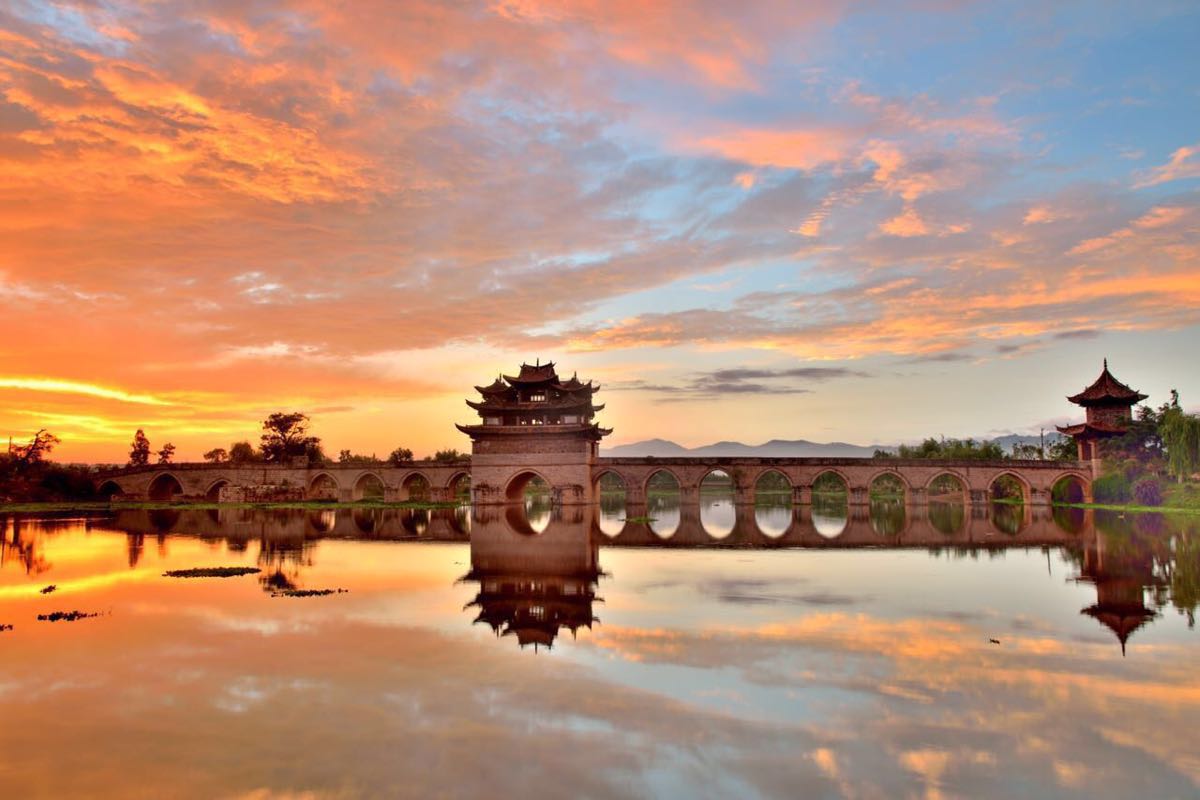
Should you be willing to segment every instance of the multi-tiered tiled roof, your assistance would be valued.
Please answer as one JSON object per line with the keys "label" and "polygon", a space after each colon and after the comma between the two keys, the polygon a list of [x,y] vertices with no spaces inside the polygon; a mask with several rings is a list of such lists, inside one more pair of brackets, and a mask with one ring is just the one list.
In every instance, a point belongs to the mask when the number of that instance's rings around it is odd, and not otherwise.
{"label": "multi-tiered tiled roof", "polygon": [[522,364],[518,376],[499,375],[490,385],[475,387],[481,396],[480,400],[466,400],[467,405],[479,413],[482,425],[456,426],[465,433],[502,433],[505,428],[527,429],[533,425],[560,432],[580,432],[597,441],[612,431],[596,424],[592,418],[605,406],[594,404],[593,399],[600,386],[589,381],[581,382],[575,375],[564,381],[558,376],[553,361],[543,365],[539,362],[534,365]]}
{"label": "multi-tiered tiled roof", "polygon": [[1109,371],[1106,358],[1103,369],[1099,377],[1089,386],[1081,392],[1067,398],[1070,402],[1085,407],[1107,405],[1129,406],[1146,399],[1147,395],[1138,392],[1118,380]]}

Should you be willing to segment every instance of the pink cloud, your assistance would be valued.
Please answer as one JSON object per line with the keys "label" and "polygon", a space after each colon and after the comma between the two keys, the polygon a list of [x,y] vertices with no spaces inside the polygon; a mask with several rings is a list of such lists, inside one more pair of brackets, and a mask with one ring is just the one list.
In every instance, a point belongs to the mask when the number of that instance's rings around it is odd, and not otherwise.
{"label": "pink cloud", "polygon": [[1142,188],[1173,181],[1200,177],[1200,150],[1200,144],[1189,146],[1183,146],[1174,151],[1167,163],[1150,169],[1142,173],[1140,178],[1134,183],[1134,188]]}

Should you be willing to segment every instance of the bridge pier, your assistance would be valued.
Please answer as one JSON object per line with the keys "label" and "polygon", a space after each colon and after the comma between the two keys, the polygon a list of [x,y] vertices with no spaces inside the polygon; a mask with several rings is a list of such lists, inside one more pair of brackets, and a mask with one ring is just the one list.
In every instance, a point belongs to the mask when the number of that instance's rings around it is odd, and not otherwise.
{"label": "bridge pier", "polygon": [[848,501],[850,506],[865,506],[869,505],[869,487],[859,486],[850,488]]}
{"label": "bridge pier", "polygon": [[970,503],[977,506],[985,506],[990,504],[990,493],[988,489],[970,489],[969,493]]}
{"label": "bridge pier", "polygon": [[747,487],[738,485],[734,487],[734,504],[738,506],[751,506],[755,505],[756,499],[755,490],[753,486]]}
{"label": "bridge pier", "polygon": [[809,506],[812,502],[812,489],[811,485],[793,485],[793,505],[798,506]]}

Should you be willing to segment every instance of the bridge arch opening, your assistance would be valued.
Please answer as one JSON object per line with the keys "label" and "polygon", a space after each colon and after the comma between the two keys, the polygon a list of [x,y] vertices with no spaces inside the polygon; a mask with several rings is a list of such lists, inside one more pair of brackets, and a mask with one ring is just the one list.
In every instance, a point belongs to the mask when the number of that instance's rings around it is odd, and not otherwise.
{"label": "bridge arch opening", "polygon": [[324,535],[332,532],[336,523],[336,512],[330,508],[326,510],[314,511],[310,512],[307,516],[308,521],[314,532],[320,535]]}
{"label": "bridge arch opening", "polygon": [[1052,502],[1056,504],[1074,504],[1085,503],[1087,496],[1087,485],[1081,477],[1073,473],[1069,473],[1058,478],[1053,485],[1051,491]]}
{"label": "bridge arch opening", "polygon": [[400,514],[400,520],[401,526],[406,533],[415,536],[423,536],[428,530],[431,520],[431,514],[429,509],[413,509],[406,510]]}
{"label": "bridge arch opening", "polygon": [[148,499],[153,502],[171,502],[183,495],[183,487],[179,480],[169,473],[161,473],[154,478],[149,485],[147,492]]}
{"label": "bridge arch opening", "polygon": [[528,497],[541,495],[550,496],[551,488],[549,482],[537,472],[528,470],[518,474],[511,478],[506,488],[506,497],[510,502],[517,503],[525,501]]}
{"label": "bridge arch opening", "polygon": [[1086,527],[1089,511],[1083,508],[1071,506],[1055,505],[1052,509],[1052,518],[1056,526],[1065,532],[1074,535],[1081,533]]}
{"label": "bridge arch opening", "polygon": [[895,472],[888,470],[879,473],[872,477],[868,485],[869,517],[872,530],[877,534],[883,536],[897,536],[905,530],[907,523],[907,503],[909,486],[903,477]]}
{"label": "bridge arch opening", "polygon": [[598,529],[608,537],[615,537],[623,531],[627,514],[627,484],[619,474],[607,469],[597,477],[594,489],[599,504]]}
{"label": "bridge arch opening", "polygon": [[447,482],[447,487],[450,491],[451,497],[457,502],[469,502],[471,497],[471,476],[469,472],[465,471],[461,471],[453,474]]}
{"label": "bridge arch opening", "polygon": [[533,471],[524,471],[513,477],[506,486],[506,497],[511,507],[506,512],[506,516],[514,528],[526,532],[540,533],[545,530],[551,519],[553,501],[551,484],[541,475]]}
{"label": "bridge arch opening", "polygon": [[311,480],[308,490],[308,497],[310,500],[325,501],[337,501],[339,497],[340,488],[338,483],[334,477],[327,473],[320,473]]}
{"label": "bridge arch opening", "polygon": [[946,536],[953,536],[959,534],[965,529],[967,518],[965,505],[961,502],[931,501],[926,509],[931,527]]}
{"label": "bridge arch opening", "polygon": [[782,503],[791,504],[793,495],[793,485],[784,473],[775,469],[768,469],[760,474],[755,480],[754,493],[756,503]]}
{"label": "bridge arch opening", "polygon": [[1027,524],[1024,504],[1000,503],[991,503],[988,512],[989,519],[994,529],[1000,533],[1007,535],[1018,535]]}
{"label": "bridge arch opening", "polygon": [[793,517],[793,508],[789,505],[755,505],[755,523],[759,532],[768,538],[776,539],[784,535],[791,526]]}
{"label": "bridge arch opening", "polygon": [[383,509],[373,508],[357,508],[353,509],[352,518],[355,525],[359,532],[366,535],[374,535],[380,527]]}
{"label": "bridge arch opening", "polygon": [[833,470],[826,470],[816,476],[813,481],[811,493],[811,514],[814,530],[824,538],[835,538],[844,532],[849,522],[849,486],[844,476]]}
{"label": "bridge arch opening", "polygon": [[401,483],[401,487],[405,500],[416,502],[427,502],[431,495],[431,484],[429,480],[423,473],[414,472],[407,475]]}
{"label": "bridge arch opening", "polygon": [[166,533],[171,531],[178,523],[181,515],[179,510],[175,509],[153,509],[148,512],[148,518],[151,525],[155,530],[161,533]]}
{"label": "bridge arch opening", "polygon": [[709,471],[701,480],[699,485],[700,519],[703,530],[713,539],[722,539],[730,535],[735,527],[736,519],[734,478],[728,471],[718,468]]}
{"label": "bridge arch opening", "polygon": [[383,501],[385,494],[385,486],[383,480],[376,474],[372,472],[367,472],[358,477],[353,486],[352,496],[355,501],[369,501],[376,502]]}
{"label": "bridge arch opening", "polygon": [[97,496],[104,500],[110,500],[116,495],[122,494],[122,488],[114,481],[109,480],[104,482],[97,488]]}
{"label": "bridge arch opening", "polygon": [[230,481],[226,479],[222,478],[213,482],[207,490],[205,494],[205,499],[209,502],[219,502],[221,488],[230,485]]}
{"label": "bridge arch opening", "polygon": [[681,517],[681,508],[680,499],[681,487],[678,479],[670,470],[658,469],[648,477],[645,490],[647,514],[651,531],[662,538],[668,538],[674,534],[680,525]]}
{"label": "bridge arch opening", "polygon": [[447,515],[450,527],[455,533],[469,536],[472,528],[472,507],[468,504],[462,504],[451,510],[451,513]]}
{"label": "bridge arch opening", "polygon": [[793,514],[793,499],[794,493],[791,481],[780,470],[770,469],[758,475],[754,485],[754,501],[755,523],[760,533],[769,538],[777,538],[785,533],[791,525]]}
{"label": "bridge arch opening", "polygon": [[927,486],[927,497],[930,502],[943,502],[967,504],[968,496],[967,483],[958,475],[951,472],[941,472],[933,477]]}
{"label": "bridge arch opening", "polygon": [[540,512],[530,513],[525,505],[517,504],[508,504],[505,508],[505,516],[508,526],[517,533],[528,536],[535,536],[544,532],[548,527],[551,518],[551,514],[548,506],[544,514]]}
{"label": "bridge arch opening", "polygon": [[928,503],[927,512],[932,528],[947,536],[953,536],[965,531],[967,522],[968,492],[966,483],[957,473],[943,472],[934,476],[926,486]]}
{"label": "bridge arch opening", "polygon": [[907,498],[909,488],[907,483],[903,477],[894,471],[883,471],[872,477],[869,483],[869,495],[871,500],[897,500],[904,502]]}
{"label": "bridge arch opening", "polygon": [[1026,504],[1030,501],[1031,490],[1027,482],[1015,474],[1006,472],[996,476],[989,485],[989,495],[992,503]]}

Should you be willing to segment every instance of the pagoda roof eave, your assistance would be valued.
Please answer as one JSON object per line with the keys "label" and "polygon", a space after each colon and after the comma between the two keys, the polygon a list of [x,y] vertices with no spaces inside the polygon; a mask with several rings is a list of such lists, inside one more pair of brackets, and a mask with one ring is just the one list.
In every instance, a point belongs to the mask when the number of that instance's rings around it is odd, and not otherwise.
{"label": "pagoda roof eave", "polygon": [[1133,389],[1115,378],[1108,370],[1107,360],[1105,360],[1102,371],[1095,381],[1081,392],[1067,397],[1068,401],[1074,404],[1086,407],[1111,404],[1118,405],[1131,405],[1147,398],[1148,396]]}
{"label": "pagoda roof eave", "polygon": [[556,376],[551,376],[543,378],[524,378],[505,375],[504,379],[511,387],[550,386],[557,385],[558,380]]}
{"label": "pagoda roof eave", "polygon": [[1095,423],[1084,422],[1079,424],[1064,426],[1056,426],[1057,431],[1067,436],[1089,438],[1108,438],[1122,435],[1128,432],[1123,428]]}
{"label": "pagoda roof eave", "polygon": [[456,423],[456,428],[467,435],[482,433],[497,435],[545,435],[551,433],[563,433],[567,434],[584,433],[591,433],[598,438],[612,434],[612,429],[602,428],[597,423],[529,425],[464,425]]}
{"label": "pagoda roof eave", "polygon": [[[521,412],[538,411],[561,411],[591,407],[589,398],[583,398],[532,402],[514,401],[478,401],[466,400],[467,405],[476,410]],[[602,405],[593,409],[593,413],[603,408]]]}

